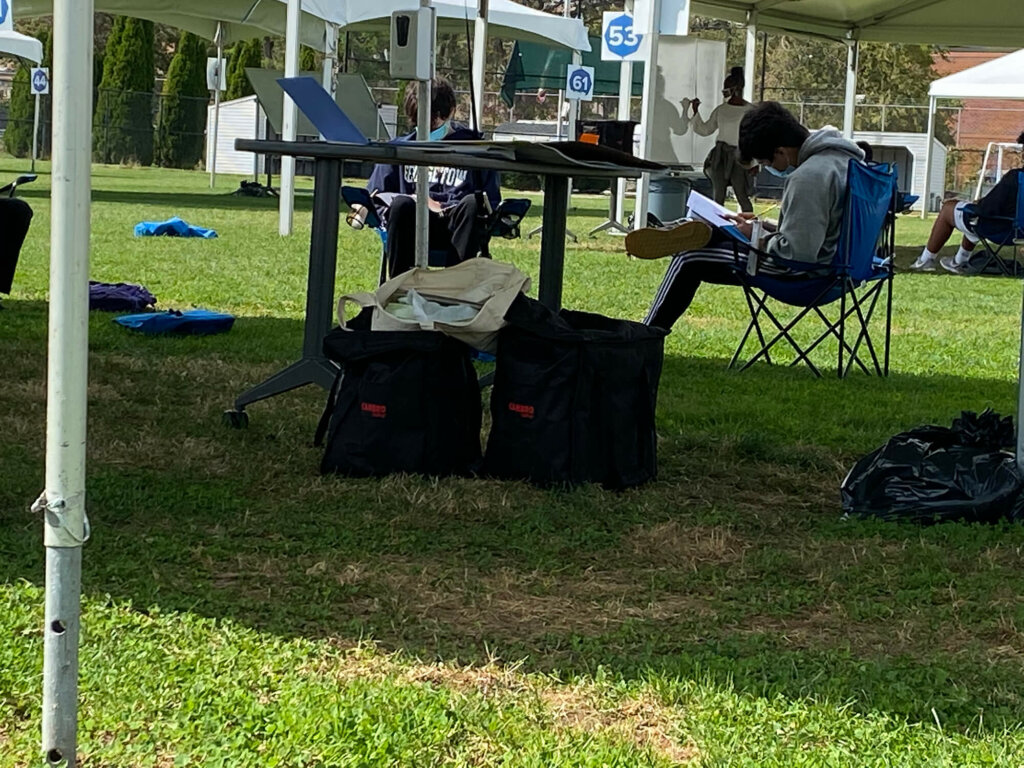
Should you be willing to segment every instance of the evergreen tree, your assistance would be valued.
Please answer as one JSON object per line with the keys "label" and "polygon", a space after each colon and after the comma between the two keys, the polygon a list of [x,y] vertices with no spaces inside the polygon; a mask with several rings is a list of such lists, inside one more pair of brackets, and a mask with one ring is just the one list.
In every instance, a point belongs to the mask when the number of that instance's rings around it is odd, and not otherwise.
{"label": "evergreen tree", "polygon": [[4,141],[7,151],[16,157],[28,157],[31,151],[34,106],[33,101],[35,97],[31,93],[29,68],[22,64],[18,69],[12,83],[9,112],[7,125],[4,135]]}
{"label": "evergreen tree", "polygon": [[153,94],[155,79],[154,56],[154,27],[152,22],[133,18],[119,18],[111,32],[107,47],[97,103],[94,147],[97,161],[118,163],[127,162],[149,165],[153,162]]}
{"label": "evergreen tree", "polygon": [[160,105],[156,142],[156,163],[161,166],[188,169],[194,168],[202,158],[204,146],[204,128],[206,121],[208,94],[206,79],[206,46],[198,37],[187,32],[182,32],[170,63]]}
{"label": "evergreen tree", "polygon": [[236,99],[255,93],[246,75],[245,68],[259,68],[262,63],[262,42],[256,39],[245,41],[240,41],[233,47],[228,64],[227,87],[225,95],[226,100]]}

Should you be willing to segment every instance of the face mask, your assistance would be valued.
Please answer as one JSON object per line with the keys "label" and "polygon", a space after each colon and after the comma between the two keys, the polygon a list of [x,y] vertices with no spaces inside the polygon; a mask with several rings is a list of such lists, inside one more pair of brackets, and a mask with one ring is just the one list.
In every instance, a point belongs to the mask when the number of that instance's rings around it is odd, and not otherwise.
{"label": "face mask", "polygon": [[450,121],[446,121],[437,128],[430,132],[428,140],[431,141],[439,141],[445,138],[451,132],[451,125]]}
{"label": "face mask", "polygon": [[779,178],[785,178],[792,174],[796,170],[795,166],[790,165],[784,170],[779,170],[770,165],[764,166],[764,169],[770,174]]}

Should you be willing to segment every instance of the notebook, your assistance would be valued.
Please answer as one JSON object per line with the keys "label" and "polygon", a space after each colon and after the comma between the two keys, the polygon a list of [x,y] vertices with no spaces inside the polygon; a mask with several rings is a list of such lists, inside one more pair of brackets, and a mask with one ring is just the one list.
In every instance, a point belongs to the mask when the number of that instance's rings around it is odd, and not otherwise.
{"label": "notebook", "polygon": [[368,139],[342,110],[326,90],[312,77],[295,77],[293,78],[281,78],[277,81],[285,92],[292,98],[296,105],[306,116],[326,141],[360,144],[365,145],[369,143]]}

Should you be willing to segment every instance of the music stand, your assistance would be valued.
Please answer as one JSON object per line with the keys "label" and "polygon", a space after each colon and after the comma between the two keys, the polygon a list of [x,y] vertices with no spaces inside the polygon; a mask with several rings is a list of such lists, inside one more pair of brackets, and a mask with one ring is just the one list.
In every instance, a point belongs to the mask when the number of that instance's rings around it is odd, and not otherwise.
{"label": "music stand", "polygon": [[[638,122],[630,120],[593,120],[579,122],[577,131],[579,139],[618,150],[633,156],[633,135]],[[590,231],[587,235],[594,235],[600,232],[612,230],[624,235],[630,230],[618,220],[616,189],[613,183],[610,189],[609,216],[607,220]]]}

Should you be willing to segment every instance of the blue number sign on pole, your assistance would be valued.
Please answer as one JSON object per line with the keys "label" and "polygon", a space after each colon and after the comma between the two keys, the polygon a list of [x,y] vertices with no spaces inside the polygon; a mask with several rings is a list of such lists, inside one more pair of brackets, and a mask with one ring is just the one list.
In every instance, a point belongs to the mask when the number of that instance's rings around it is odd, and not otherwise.
{"label": "blue number sign on pole", "polygon": [[635,33],[632,16],[624,13],[617,16],[606,23],[603,35],[605,45],[608,51],[615,55],[624,59],[638,52],[642,42],[642,35]]}
{"label": "blue number sign on pole", "polygon": [[567,97],[588,100],[592,99],[593,79],[592,68],[574,65],[570,65],[570,69],[568,75]]}
{"label": "blue number sign on pole", "polygon": [[[46,73],[41,69],[35,69],[33,73],[33,90],[38,93],[42,93],[47,90],[48,80]],[[1,3],[4,0],[0,0]]]}

